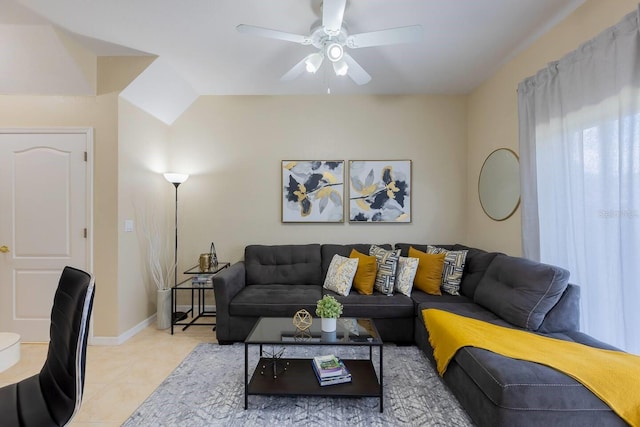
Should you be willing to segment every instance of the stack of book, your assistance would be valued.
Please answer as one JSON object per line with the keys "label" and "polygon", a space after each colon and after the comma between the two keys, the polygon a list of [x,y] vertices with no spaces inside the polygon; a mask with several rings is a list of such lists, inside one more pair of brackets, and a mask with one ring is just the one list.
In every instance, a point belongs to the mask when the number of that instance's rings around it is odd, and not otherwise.
{"label": "stack of book", "polygon": [[323,356],[317,356],[313,358],[312,363],[314,371],[321,386],[331,385],[351,382],[351,375],[344,363],[341,359],[334,355],[327,355]]}
{"label": "stack of book", "polygon": [[192,284],[195,286],[201,286],[206,284],[210,284],[213,276],[212,274],[197,274],[192,277]]}

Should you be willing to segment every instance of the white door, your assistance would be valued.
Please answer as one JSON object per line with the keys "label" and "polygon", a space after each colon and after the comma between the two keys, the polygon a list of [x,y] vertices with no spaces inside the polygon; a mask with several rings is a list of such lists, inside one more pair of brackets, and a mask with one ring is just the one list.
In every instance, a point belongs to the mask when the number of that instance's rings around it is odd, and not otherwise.
{"label": "white door", "polygon": [[48,341],[53,298],[62,269],[68,265],[85,270],[89,267],[89,243],[86,237],[89,216],[88,189],[88,164],[85,156],[91,145],[92,132],[86,129],[76,131],[62,130],[43,131],[33,130],[17,131],[0,129],[0,330],[20,333],[23,342]]}

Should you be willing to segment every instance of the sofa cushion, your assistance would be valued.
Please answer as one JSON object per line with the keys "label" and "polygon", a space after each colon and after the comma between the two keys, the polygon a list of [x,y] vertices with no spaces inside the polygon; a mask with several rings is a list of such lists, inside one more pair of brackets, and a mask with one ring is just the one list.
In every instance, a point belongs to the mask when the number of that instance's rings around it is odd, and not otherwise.
{"label": "sofa cushion", "polygon": [[520,258],[503,255],[497,255],[491,263],[485,274],[480,281],[474,295],[474,301],[495,313],[509,322],[517,326],[534,331],[538,329],[549,310],[557,303],[568,284],[569,272],[565,269]]}
{"label": "sofa cushion", "polygon": [[580,288],[576,285],[569,283],[558,301],[549,311],[544,318],[538,332],[548,333],[570,331],[578,331],[580,328]]}
{"label": "sofa cushion", "polygon": [[441,295],[440,288],[445,255],[443,254],[428,254],[411,247],[409,250],[409,256],[414,257],[419,259],[418,269],[417,270],[414,281],[414,286],[419,289],[427,293],[435,295]]}
{"label": "sofa cushion", "polygon": [[299,310],[304,308],[311,313],[315,313],[315,309],[317,302],[322,296],[322,288],[318,286],[279,284],[271,284],[267,285],[259,285],[247,286],[234,297],[229,305],[229,312],[231,316],[243,316],[258,317],[262,316],[271,317],[292,317]]}
{"label": "sofa cushion", "polygon": [[[483,321],[497,325],[511,328],[515,328],[513,325],[506,321],[496,314],[486,309],[467,298],[463,297],[458,297],[458,303],[450,304],[451,298],[446,299],[442,297],[435,297],[432,299],[424,299],[417,307],[418,318],[422,319],[422,310],[430,308],[444,310],[455,314]],[[423,327],[426,327],[422,320]]]}
{"label": "sofa cushion", "polygon": [[334,255],[326,276],[323,287],[333,291],[341,295],[348,295],[353,284],[353,280],[357,270],[359,261],[357,258],[348,258],[338,255]]}
{"label": "sofa cushion", "polygon": [[405,257],[400,256],[398,263],[398,269],[395,283],[394,290],[406,296],[411,296],[413,286],[416,273],[418,268],[419,258]]}
{"label": "sofa cushion", "polygon": [[321,273],[321,253],[319,244],[311,244],[307,245],[277,245],[273,246],[259,245],[248,245],[245,250],[246,284],[251,285],[280,284],[309,285],[322,286]]}
{"label": "sofa cushion", "polygon": [[361,294],[366,295],[371,295],[373,292],[377,268],[377,261],[375,256],[366,255],[354,249],[353,248],[349,256],[349,257],[358,259],[358,266],[353,281],[353,289],[354,289]]}
{"label": "sofa cushion", "polygon": [[414,304],[411,298],[401,294],[396,294],[389,296],[376,291],[371,295],[362,295],[352,291],[348,296],[341,296],[329,290],[324,289],[324,293],[334,296],[339,302],[343,304],[343,312],[342,317],[361,317],[378,319],[385,318],[412,318],[414,315]]}
{"label": "sofa cushion", "polygon": [[454,251],[430,245],[427,248],[427,253],[434,254],[445,254],[444,264],[442,274],[441,285],[441,289],[445,292],[452,295],[459,295],[460,284],[463,275],[467,252],[467,250],[460,250]]}
{"label": "sofa cushion", "polygon": [[531,362],[513,359],[482,349],[470,347],[466,347],[459,350],[454,358],[456,362],[494,404],[502,408],[517,410],[525,408],[529,411],[543,410],[548,411],[564,411],[568,413],[581,410],[609,410],[608,406],[599,399],[589,390],[572,378],[560,372],[546,366]]}
{"label": "sofa cushion", "polygon": [[[416,305],[417,306],[423,302],[444,303],[463,303],[468,302],[473,303],[473,300],[466,297],[460,295],[456,296],[448,294],[436,295],[432,295],[418,289],[414,287],[412,290],[411,297]],[[420,314],[417,311],[416,314]]]}
{"label": "sofa cushion", "polygon": [[369,254],[375,256],[377,260],[377,272],[374,287],[377,291],[387,295],[392,295],[394,290],[398,262],[400,254],[400,250],[388,250],[373,244],[370,249]]}
{"label": "sofa cushion", "polygon": [[456,244],[451,247],[454,250],[467,250],[467,254],[460,287],[460,293],[465,296],[472,298],[474,297],[475,291],[480,280],[493,260],[498,254],[497,252],[489,252],[479,249],[468,247],[460,244]]}

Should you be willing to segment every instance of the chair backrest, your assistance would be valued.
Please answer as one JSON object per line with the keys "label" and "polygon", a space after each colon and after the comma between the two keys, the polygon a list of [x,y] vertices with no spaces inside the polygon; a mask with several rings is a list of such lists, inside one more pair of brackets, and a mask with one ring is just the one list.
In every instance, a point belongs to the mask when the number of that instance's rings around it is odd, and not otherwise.
{"label": "chair backrest", "polygon": [[80,408],[84,386],[87,342],[95,288],[94,279],[91,275],[83,271],[70,267],[65,267],[63,271],[55,294],[51,316],[50,340],[47,359],[39,375],[39,379],[44,399],[47,403],[52,417],[59,425],[64,425],[72,419]]}

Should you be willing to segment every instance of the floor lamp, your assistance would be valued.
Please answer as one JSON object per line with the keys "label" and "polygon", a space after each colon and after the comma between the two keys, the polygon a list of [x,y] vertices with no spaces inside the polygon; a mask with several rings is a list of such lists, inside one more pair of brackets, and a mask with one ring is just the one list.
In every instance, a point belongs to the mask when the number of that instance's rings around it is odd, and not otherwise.
{"label": "floor lamp", "polygon": [[[173,184],[175,188],[175,240],[174,263],[174,286],[177,286],[178,264],[177,260],[178,248],[178,189],[179,185],[186,181],[189,176],[188,174],[174,173],[165,173],[164,178],[169,182]],[[174,311],[173,320],[175,322],[183,320],[187,317],[187,313],[175,311],[175,307],[171,307]],[[175,299],[173,304],[176,304]]]}

